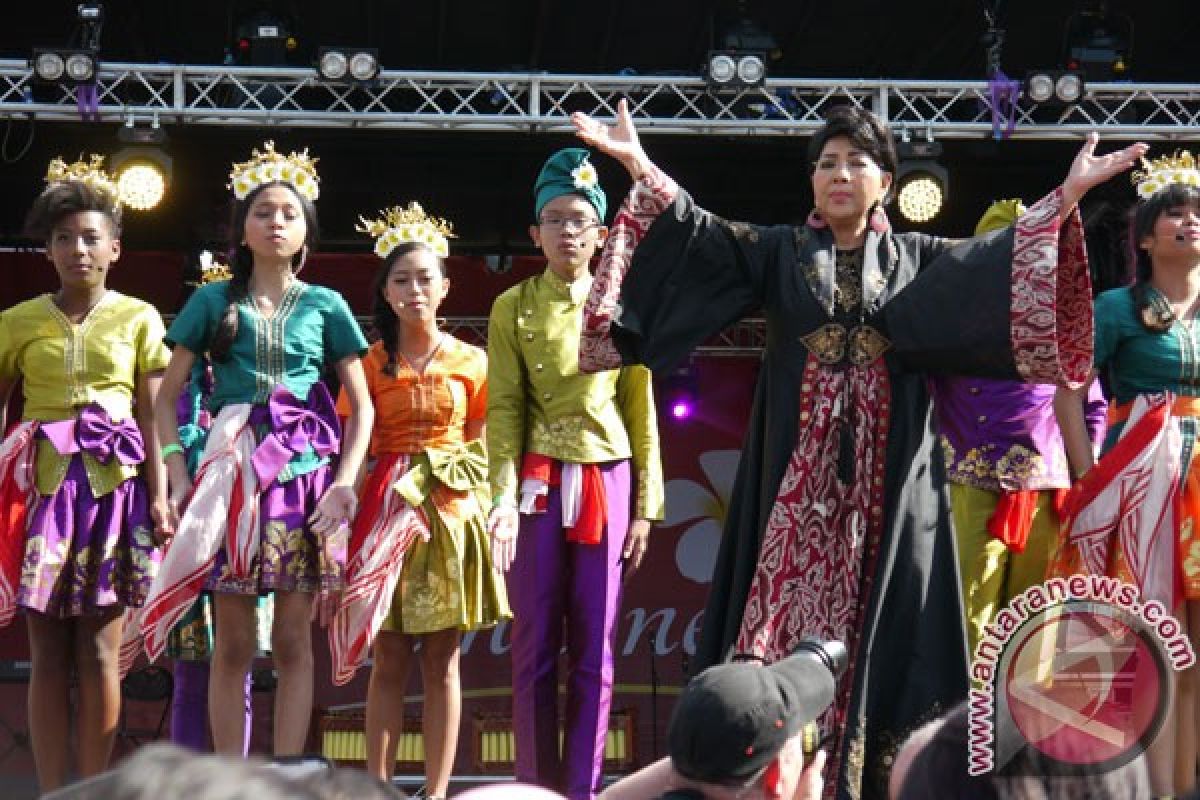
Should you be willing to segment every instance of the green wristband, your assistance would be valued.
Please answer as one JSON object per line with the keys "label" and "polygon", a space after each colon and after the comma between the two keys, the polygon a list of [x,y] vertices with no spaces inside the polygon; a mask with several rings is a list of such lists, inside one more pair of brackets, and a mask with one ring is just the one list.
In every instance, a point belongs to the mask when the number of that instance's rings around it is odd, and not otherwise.
{"label": "green wristband", "polygon": [[184,454],[184,449],[180,443],[170,443],[161,447],[160,452],[160,457],[164,460],[170,455],[174,453]]}

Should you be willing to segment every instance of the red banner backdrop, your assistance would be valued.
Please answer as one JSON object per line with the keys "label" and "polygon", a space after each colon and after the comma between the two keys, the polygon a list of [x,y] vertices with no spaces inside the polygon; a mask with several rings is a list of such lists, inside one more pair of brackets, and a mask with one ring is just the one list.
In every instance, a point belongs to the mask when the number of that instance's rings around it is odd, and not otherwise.
{"label": "red banner backdrop", "polygon": [[[633,759],[642,764],[662,755],[666,724],[695,645],[758,368],[758,359],[701,357],[696,360],[697,409],[691,418],[683,422],[659,415],[667,486],[667,518],[653,531],[650,548],[639,573],[628,582],[617,638],[617,671],[613,712],[633,712]],[[477,774],[474,720],[481,715],[508,716],[510,704],[509,626],[465,636],[461,667],[464,695],[462,732],[455,774]],[[501,275],[487,270],[482,258],[450,258],[451,292],[442,312],[449,316],[485,316],[495,296],[518,280],[541,269],[541,260],[517,258],[511,271]],[[174,312],[182,294],[183,256],[165,253],[130,253],[123,256],[111,279],[112,288],[153,301],[164,313]],[[319,255],[305,268],[305,279],[340,289],[357,313],[370,314],[370,286],[379,262],[371,255]],[[27,729],[23,682],[6,683],[0,669],[0,774],[31,774],[32,765],[21,739]],[[0,253],[0,307],[57,287],[54,271],[41,252]],[[366,668],[347,687],[332,686],[324,633],[313,629],[317,662],[316,707],[326,709],[360,704],[366,696]],[[0,666],[29,657],[24,628],[19,620],[0,634]],[[267,692],[255,694],[255,751],[269,750],[273,696]],[[126,727],[156,728],[163,705],[130,702],[126,710]],[[420,713],[420,685],[413,676],[408,711]],[[134,739],[122,739],[117,749],[124,751],[137,744]]]}

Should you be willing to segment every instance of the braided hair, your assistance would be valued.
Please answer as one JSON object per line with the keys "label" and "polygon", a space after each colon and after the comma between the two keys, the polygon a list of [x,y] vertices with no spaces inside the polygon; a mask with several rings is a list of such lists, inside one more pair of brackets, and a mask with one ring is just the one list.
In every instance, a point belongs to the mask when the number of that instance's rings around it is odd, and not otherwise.
{"label": "braided hair", "polygon": [[[419,249],[430,250],[425,244],[418,242],[403,242],[394,248],[384,261],[377,274],[373,286],[373,327],[383,343],[387,357],[387,361],[383,369],[384,373],[394,377],[398,371],[399,319],[385,295],[388,280],[397,261],[401,258]],[[435,255],[435,259],[442,277],[447,277],[444,261]]]}
{"label": "braided hair", "polygon": [[[316,245],[318,220],[314,204],[298,193],[287,182],[272,182],[259,185],[243,199],[235,203],[230,231],[232,238],[229,263],[232,276],[227,289],[228,301],[209,348],[210,355],[215,361],[223,362],[227,361],[238,332],[238,306],[249,297],[249,281],[253,271],[254,253],[242,241],[248,216],[256,198],[268,187],[281,186],[288,188],[294,196],[303,214],[306,225],[305,246],[311,249]],[[304,254],[303,249],[292,258],[294,272],[302,265]]]}

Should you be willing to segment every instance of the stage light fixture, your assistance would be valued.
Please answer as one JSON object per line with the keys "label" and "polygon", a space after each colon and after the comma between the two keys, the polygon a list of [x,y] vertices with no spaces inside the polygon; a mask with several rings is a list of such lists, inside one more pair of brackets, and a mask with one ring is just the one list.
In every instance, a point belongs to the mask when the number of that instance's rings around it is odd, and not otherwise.
{"label": "stage light fixture", "polygon": [[1037,70],[1027,73],[1025,84],[1025,94],[1028,99],[1037,104],[1052,104],[1071,105],[1080,101],[1085,94],[1086,86],[1082,73],[1076,70]]}
{"label": "stage light fixture", "polygon": [[766,54],[761,52],[713,51],[709,53],[705,71],[705,77],[708,87],[715,90],[731,89],[737,90],[764,86],[766,76]]}
{"label": "stage light fixture", "polygon": [[245,19],[236,27],[234,60],[241,65],[264,66],[283,66],[288,64],[288,55],[298,49],[298,41],[283,18],[269,11],[263,10]]}
{"label": "stage light fixture", "polygon": [[1068,69],[1082,71],[1090,81],[1105,81],[1127,79],[1133,40],[1133,22],[1128,15],[1110,12],[1105,1],[1080,2],[1082,8],[1072,13],[1065,24],[1064,37],[1065,46],[1064,61]]}
{"label": "stage light fixture", "polygon": [[82,85],[94,82],[98,67],[96,53],[89,49],[39,49],[34,50],[29,61],[29,65],[36,80],[43,83],[64,83],[70,85]]}
{"label": "stage light fixture", "polygon": [[377,79],[381,71],[377,48],[367,48],[323,47],[318,50],[317,69],[318,75],[322,80],[335,83],[340,82],[369,83]]}
{"label": "stage light fixture", "polygon": [[164,197],[171,178],[172,168],[172,159],[158,147],[136,146],[122,149],[114,155],[110,161],[112,171],[115,178],[120,199],[129,208],[140,211],[150,210],[158,206]]}
{"label": "stage light fixture", "polygon": [[910,222],[925,223],[936,217],[945,204],[948,186],[948,171],[936,160],[941,156],[942,150],[940,143],[931,140],[919,141],[902,140],[896,149],[901,160],[895,180],[896,203],[901,215]]}
{"label": "stage light fixture", "polygon": [[666,407],[672,419],[678,422],[686,422],[694,416],[698,408],[698,388],[695,361],[690,357],[686,362],[672,371],[663,379],[662,396],[666,398]]}
{"label": "stage light fixture", "polygon": [[1082,97],[1084,85],[1082,77],[1078,73],[1066,72],[1059,76],[1055,82],[1055,95],[1062,103],[1071,104],[1076,102]]}

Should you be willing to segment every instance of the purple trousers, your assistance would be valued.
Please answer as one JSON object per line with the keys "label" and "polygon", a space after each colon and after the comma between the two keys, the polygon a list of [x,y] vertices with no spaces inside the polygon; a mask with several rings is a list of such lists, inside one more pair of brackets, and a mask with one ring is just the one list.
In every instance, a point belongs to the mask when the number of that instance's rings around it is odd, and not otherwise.
{"label": "purple trousers", "polygon": [[[516,779],[564,792],[570,800],[592,800],[600,787],[614,673],[614,643],[621,597],[623,549],[630,519],[630,462],[620,461],[601,467],[608,504],[608,525],[600,544],[591,545],[566,542],[558,487],[550,489],[547,513],[521,516],[517,548],[508,586],[514,615],[512,629],[513,719],[516,753]],[[561,756],[559,748],[558,702],[558,662],[564,639],[564,624],[567,657],[565,731]]]}
{"label": "purple trousers", "polygon": [[[174,688],[170,729],[170,742],[199,752],[208,752],[208,727],[207,723],[209,670],[209,661],[179,660],[174,661]],[[247,672],[244,691],[245,717],[243,755],[248,755],[252,731],[252,674]]]}

